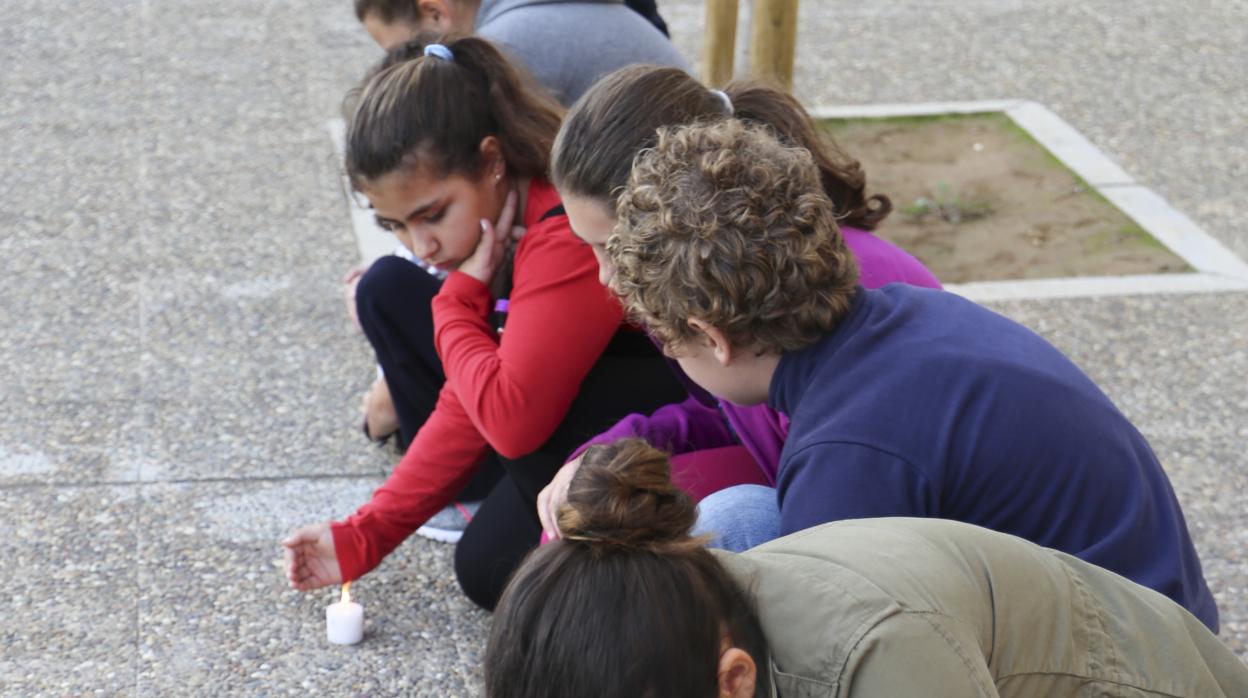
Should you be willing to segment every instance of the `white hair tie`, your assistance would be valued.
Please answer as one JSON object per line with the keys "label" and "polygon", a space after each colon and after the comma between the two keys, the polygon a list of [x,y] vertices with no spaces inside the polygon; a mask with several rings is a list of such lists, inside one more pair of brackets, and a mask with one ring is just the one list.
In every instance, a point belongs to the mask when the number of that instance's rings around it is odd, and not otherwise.
{"label": "white hair tie", "polygon": [[723,90],[711,90],[711,93],[719,99],[723,105],[725,112],[728,116],[733,116],[735,112],[733,104],[729,96]]}
{"label": "white hair tie", "polygon": [[430,43],[423,48],[423,56],[432,56],[449,62],[453,62],[453,55],[449,48],[444,45],[437,43]]}

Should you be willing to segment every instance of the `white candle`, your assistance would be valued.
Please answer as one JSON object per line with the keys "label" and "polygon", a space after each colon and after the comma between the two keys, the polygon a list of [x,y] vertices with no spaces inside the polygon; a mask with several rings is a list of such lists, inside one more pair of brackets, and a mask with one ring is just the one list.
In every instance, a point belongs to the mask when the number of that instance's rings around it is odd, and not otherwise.
{"label": "white candle", "polygon": [[340,602],[332,604],[326,608],[326,618],[327,636],[330,643],[348,645],[357,644],[363,637],[363,609],[361,605],[351,601],[349,590],[350,581],[342,586],[342,593]]}

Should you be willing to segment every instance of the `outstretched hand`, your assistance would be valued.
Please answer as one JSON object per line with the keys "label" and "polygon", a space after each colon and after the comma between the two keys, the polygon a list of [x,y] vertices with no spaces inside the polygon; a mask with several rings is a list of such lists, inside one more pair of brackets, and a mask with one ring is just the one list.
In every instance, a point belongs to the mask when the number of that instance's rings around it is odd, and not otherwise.
{"label": "outstretched hand", "polygon": [[286,575],[292,588],[302,591],[306,591],[343,583],[342,572],[336,556],[330,523],[320,523],[306,526],[297,529],[281,542],[284,549]]}
{"label": "outstretched hand", "polygon": [[469,275],[486,285],[490,284],[504,257],[508,245],[522,237],[526,231],[525,227],[514,225],[518,206],[518,193],[514,189],[509,192],[497,221],[493,224],[486,219],[481,219],[480,224],[482,231],[480,240],[472,255],[459,266],[458,271]]}

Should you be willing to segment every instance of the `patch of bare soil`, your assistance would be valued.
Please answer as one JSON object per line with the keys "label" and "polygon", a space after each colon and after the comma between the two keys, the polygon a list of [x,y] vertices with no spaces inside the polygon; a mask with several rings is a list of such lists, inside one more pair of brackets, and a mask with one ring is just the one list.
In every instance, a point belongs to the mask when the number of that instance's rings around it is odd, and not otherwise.
{"label": "patch of bare soil", "polygon": [[981,115],[888,119],[827,120],[824,125],[843,148],[861,162],[867,174],[868,192],[889,195],[895,209],[876,232],[918,257],[945,283],[990,280],[1140,274],[1186,271],[1190,267],[1105,200],[1002,114]]}

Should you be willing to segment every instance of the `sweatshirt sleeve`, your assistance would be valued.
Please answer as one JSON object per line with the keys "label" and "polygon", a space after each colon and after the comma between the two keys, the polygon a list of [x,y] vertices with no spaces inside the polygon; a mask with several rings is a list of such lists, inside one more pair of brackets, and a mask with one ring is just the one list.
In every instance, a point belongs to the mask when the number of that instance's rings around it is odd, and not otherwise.
{"label": "sweatshirt sleeve", "polygon": [[933,613],[903,612],[889,617],[867,632],[847,657],[838,698],[866,698],[880,696],[903,698],[995,698],[999,695],[982,650],[972,637],[944,616]]}
{"label": "sweatshirt sleeve", "polygon": [[580,455],[589,446],[611,442],[625,437],[639,437],[658,448],[666,450],[675,455],[701,450],[736,445],[737,441],[723,415],[716,407],[705,405],[695,397],[689,396],[685,401],[663,406],[650,415],[631,414],[606,431],[574,450],[573,457]]}
{"label": "sweatshirt sleeve", "polygon": [[480,461],[489,452],[485,440],[472,427],[453,389],[445,384],[432,414],[418,432],[401,460],[387,480],[374,492],[372,498],[352,516],[331,526],[336,554],[345,580],[353,580],[372,570],[413,532],[453,499],[467,484]]}
{"label": "sweatshirt sleeve", "polygon": [[500,341],[487,320],[492,301],[487,287],[466,274],[452,273],[433,302],[435,342],[449,382],[461,398],[462,408],[473,426],[499,454],[512,459],[533,451],[553,434],[578,392],[581,383],[621,325],[624,311],[598,280],[597,264],[589,248],[571,235],[564,217],[559,215],[530,230],[517,251],[514,280],[505,328]]}
{"label": "sweatshirt sleeve", "polygon": [[839,520],[881,517],[921,517],[938,515],[938,495],[922,471],[908,461],[886,451],[862,444],[846,442],[819,442],[800,449],[781,463],[777,481],[781,518],[781,534],[785,535],[821,524]]}

